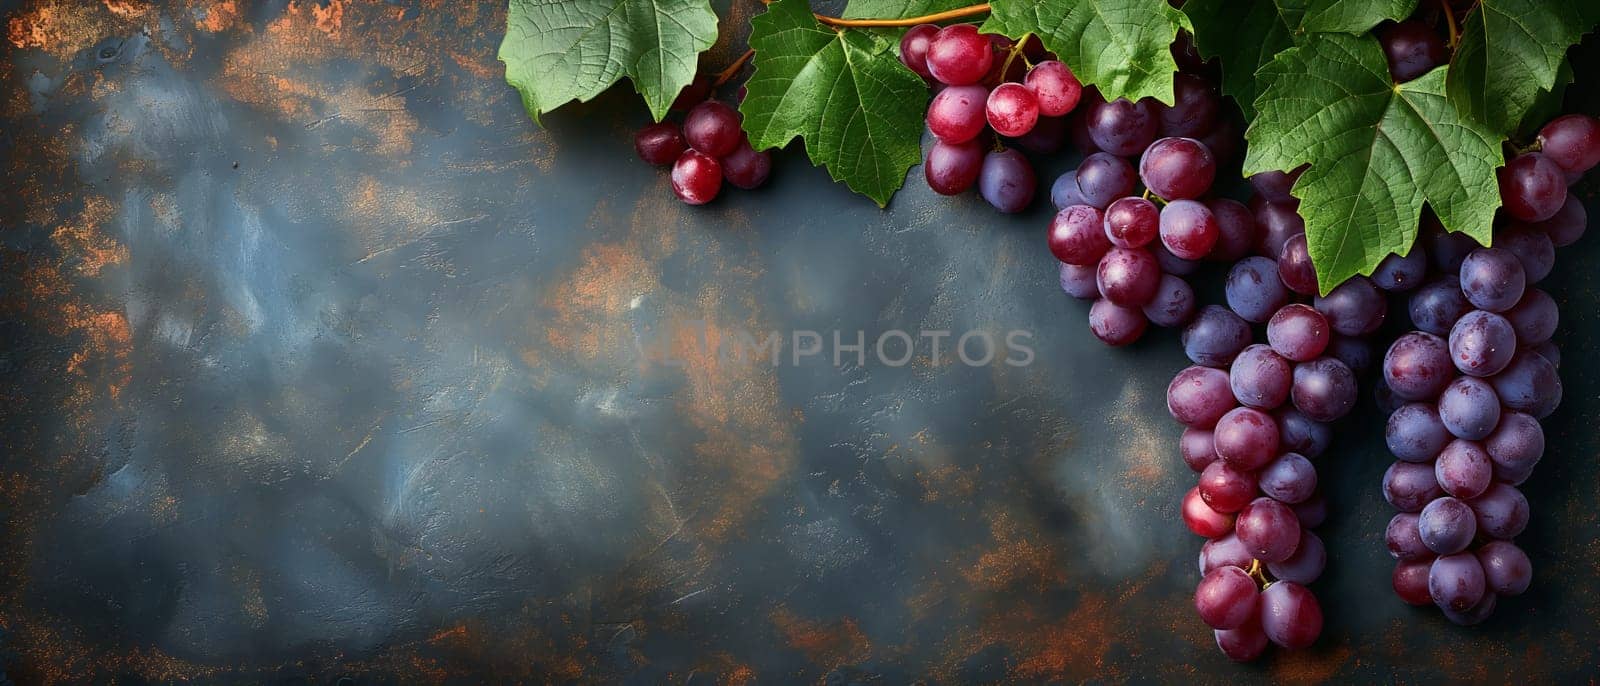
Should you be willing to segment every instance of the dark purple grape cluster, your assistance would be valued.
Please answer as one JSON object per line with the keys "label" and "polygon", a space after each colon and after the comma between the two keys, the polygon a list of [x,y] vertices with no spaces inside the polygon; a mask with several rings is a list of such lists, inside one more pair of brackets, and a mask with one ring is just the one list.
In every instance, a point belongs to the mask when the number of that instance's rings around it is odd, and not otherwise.
{"label": "dark purple grape cluster", "polygon": [[1399,598],[1412,605],[1437,605],[1451,621],[1465,625],[1480,623],[1494,611],[1499,598],[1524,593],[1533,579],[1529,556],[1513,542],[1529,521],[1529,501],[1517,488],[1530,477],[1546,446],[1540,421],[1554,411],[1562,399],[1558,350],[1552,341],[1560,317],[1553,297],[1535,286],[1553,270],[1556,248],[1572,244],[1586,229],[1586,210],[1566,187],[1600,162],[1600,122],[1583,115],[1565,115],[1547,124],[1538,134],[1536,149],[1513,156],[1499,174],[1504,216],[1490,248],[1460,234],[1447,234],[1435,223],[1425,228],[1426,248],[1418,246],[1405,258],[1392,257],[1383,264],[1408,262],[1413,285],[1407,305],[1414,329],[1393,341],[1384,358],[1380,400],[1387,404],[1386,442],[1396,461],[1385,471],[1382,494],[1399,513],[1388,522],[1385,539],[1396,563],[1391,582]]}
{"label": "dark purple grape cluster", "polygon": [[648,125],[635,134],[635,150],[640,159],[655,166],[671,166],[671,184],[674,194],[686,204],[703,205],[715,199],[725,183],[744,189],[753,189],[764,185],[771,173],[772,159],[769,152],[754,150],[741,126],[742,116],[735,108],[715,99],[708,99],[714,90],[709,80],[698,78],[679,94],[672,106],[673,111],[687,110],[681,125],[670,120]]}
{"label": "dark purple grape cluster", "polygon": [[926,121],[934,140],[925,157],[924,172],[929,187],[942,195],[957,195],[976,186],[984,200],[1003,213],[1021,212],[1032,203],[1038,186],[1033,166],[1023,153],[1006,142],[1043,155],[1061,150],[1067,138],[1066,116],[1077,108],[1084,89],[1069,68],[1044,50],[1037,38],[1031,36],[1019,44],[1003,36],[979,34],[975,24],[955,24],[943,28],[925,23],[909,29],[900,43],[900,61],[935,87],[936,93],[928,106]]}

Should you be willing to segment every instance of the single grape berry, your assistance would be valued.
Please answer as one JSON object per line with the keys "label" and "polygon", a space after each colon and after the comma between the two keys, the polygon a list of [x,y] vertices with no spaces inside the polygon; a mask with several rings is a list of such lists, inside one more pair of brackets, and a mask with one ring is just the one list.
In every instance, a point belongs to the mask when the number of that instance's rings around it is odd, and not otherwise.
{"label": "single grape berry", "polygon": [[1162,275],[1155,296],[1143,306],[1142,310],[1150,322],[1159,326],[1170,327],[1178,326],[1188,321],[1193,314],[1196,306],[1195,294],[1187,282],[1178,276],[1168,273]]}
{"label": "single grape berry", "polygon": [[977,139],[954,144],[936,140],[927,153],[924,167],[925,177],[930,188],[941,195],[954,195],[968,190],[977,181],[985,153],[983,145]]}
{"label": "single grape berry", "polygon": [[671,183],[674,193],[684,202],[691,205],[702,205],[714,199],[720,190],[723,179],[721,164],[713,157],[697,150],[691,149],[682,153],[674,165],[671,174]]}
{"label": "single grape berry", "polygon": [[1037,99],[1031,90],[1021,84],[1008,82],[1000,84],[989,93],[986,103],[986,114],[989,125],[997,133],[1003,136],[1014,137],[1022,136],[1033,129],[1039,117],[1039,109]]}
{"label": "single grape berry", "polygon": [[961,86],[977,83],[988,73],[993,63],[994,56],[992,44],[989,38],[979,34],[977,26],[972,24],[954,24],[940,30],[928,47],[926,62],[929,71],[935,79],[949,86]]}
{"label": "single grape berry", "polygon": [[1548,157],[1540,153],[1530,152],[1511,159],[1497,174],[1503,207],[1510,216],[1521,221],[1536,222],[1551,218],[1559,211],[1566,198],[1566,182],[1562,169]]}
{"label": "single grape berry", "polygon": [[1202,260],[1212,251],[1220,237],[1221,231],[1216,218],[1207,206],[1195,200],[1175,200],[1160,210],[1159,229],[1161,244],[1176,257],[1187,260]]}
{"label": "single grape berry", "polygon": [[1580,174],[1600,164],[1600,121],[1584,114],[1568,114],[1554,119],[1539,130],[1538,139],[1542,152],[1565,171]]}
{"label": "single grape berry", "polygon": [[643,127],[635,134],[635,149],[639,158],[649,164],[662,166],[674,163],[686,148],[683,137],[678,127],[671,122],[660,122]]}
{"label": "single grape berry", "polygon": [[1170,107],[1163,104],[1158,106],[1160,122],[1159,133],[1164,136],[1176,136],[1196,138],[1210,132],[1216,124],[1221,100],[1207,79],[1191,73],[1178,73],[1173,80],[1175,104]]}
{"label": "single grape berry", "polygon": [[902,37],[899,47],[899,53],[902,63],[912,71],[925,79],[934,78],[928,67],[928,51],[935,37],[940,32],[940,27],[932,24],[920,24],[907,30],[906,34]]}
{"label": "single grape berry", "polygon": [[1026,157],[1017,150],[1006,148],[986,154],[979,172],[978,183],[980,194],[989,204],[1002,213],[1014,213],[1022,211],[1032,202],[1037,183],[1033,169]]}
{"label": "single grape berry", "polygon": [[1093,266],[1086,267],[1062,263],[1059,272],[1059,282],[1063,291],[1074,298],[1081,300],[1091,300],[1099,297],[1096,275],[1097,269]]}
{"label": "single grape berry", "polygon": [[1549,219],[1534,225],[1535,229],[1542,231],[1549,237],[1555,247],[1565,247],[1574,243],[1581,238],[1587,227],[1587,212],[1581,201],[1569,192],[1560,210]]}
{"label": "single grape berry", "polygon": [[1102,213],[1093,207],[1086,205],[1073,205],[1058,211],[1051,221],[1047,235],[1049,248],[1053,255],[1063,263],[1087,267],[1096,266],[1112,245],[1104,232]]}
{"label": "single grape berry", "polygon": [[684,136],[690,147],[709,156],[720,158],[731,153],[737,148],[743,134],[740,127],[740,116],[734,109],[718,101],[710,100],[697,105],[686,116],[684,124]]}
{"label": "single grape berry", "polygon": [[1250,176],[1248,180],[1257,195],[1267,202],[1294,205],[1299,201],[1291,195],[1291,188],[1306,167],[1301,167],[1291,172],[1273,171],[1262,172]]}
{"label": "single grape berry", "polygon": [[1144,247],[1157,237],[1159,231],[1160,211],[1148,200],[1138,197],[1125,197],[1114,202],[1106,209],[1104,217],[1104,230],[1107,237],[1114,246],[1129,248],[1137,248]]}
{"label": "single grape berry", "polygon": [[754,150],[746,138],[742,137],[736,150],[720,160],[723,170],[725,180],[741,189],[755,189],[765,184],[772,170],[772,160],[770,152]]}
{"label": "single grape berry", "polygon": [[1302,233],[1293,236],[1285,242],[1278,258],[1278,271],[1280,279],[1291,290],[1299,294],[1314,296],[1318,294],[1317,276],[1310,255],[1306,236]]}
{"label": "single grape berry", "polygon": [[1477,308],[1493,312],[1505,312],[1521,300],[1526,286],[1526,276],[1520,261],[1511,252],[1498,248],[1481,248],[1469,254],[1462,262],[1459,276],[1461,289],[1468,301]]}
{"label": "single grape berry", "polygon": [[1085,157],[1075,171],[1076,184],[1085,203],[1104,210],[1119,198],[1132,195],[1137,182],[1137,176],[1132,166],[1123,158],[1104,152],[1096,152]]}
{"label": "single grape berry", "polygon": [[1123,307],[1140,308],[1153,298],[1159,285],[1161,271],[1153,256],[1147,250],[1115,247],[1111,249],[1100,261],[1097,275],[1099,290],[1106,299]]}
{"label": "single grape berry", "polygon": [[1087,124],[1090,136],[1098,148],[1119,156],[1127,157],[1138,153],[1154,141],[1158,128],[1158,118],[1149,98],[1135,102],[1120,98],[1114,101],[1097,104],[1088,111]]}
{"label": "single grape berry", "polygon": [[679,112],[688,111],[708,98],[714,89],[713,80],[707,75],[696,75],[693,80],[680,91],[673,102],[669,107],[670,111]]}
{"label": "single grape berry", "polygon": [[1391,74],[1397,82],[1411,81],[1450,59],[1445,42],[1430,26],[1419,20],[1408,20],[1396,23],[1385,23],[1375,30],[1386,56]]}
{"label": "single grape berry", "polygon": [[1148,188],[1158,196],[1168,201],[1197,198],[1209,191],[1214,179],[1216,166],[1210,150],[1201,142],[1188,138],[1164,138],[1154,142],[1144,152],[1140,161],[1140,178]]}
{"label": "single grape berry", "polygon": [[1223,198],[1215,198],[1205,202],[1217,222],[1219,233],[1218,239],[1209,257],[1218,261],[1231,262],[1248,255],[1258,241],[1254,216],[1246,206],[1235,200]]}
{"label": "single grape berry", "polygon": [[1140,309],[1123,307],[1103,298],[1094,302],[1089,311],[1089,325],[1091,333],[1104,343],[1115,347],[1129,344],[1135,341],[1144,333],[1148,323]]}
{"label": "single grape berry", "polygon": [[950,86],[940,91],[930,102],[926,116],[926,122],[931,133],[941,141],[953,144],[962,143],[975,139],[984,129],[986,123],[985,112],[988,91],[981,85]]}
{"label": "single grape berry", "polygon": [[1024,80],[1024,84],[1035,94],[1041,115],[1056,117],[1063,116],[1074,110],[1079,103],[1082,93],[1082,87],[1080,82],[1065,64],[1056,60],[1047,60],[1038,63],[1030,70]]}

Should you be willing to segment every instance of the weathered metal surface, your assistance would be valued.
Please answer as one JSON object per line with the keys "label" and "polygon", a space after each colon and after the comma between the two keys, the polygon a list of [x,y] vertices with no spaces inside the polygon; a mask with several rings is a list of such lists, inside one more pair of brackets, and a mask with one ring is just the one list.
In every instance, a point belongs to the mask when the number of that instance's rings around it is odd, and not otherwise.
{"label": "weathered metal surface", "polygon": [[[645,116],[627,92],[529,123],[494,58],[504,6],[462,3],[43,0],[6,10],[3,212],[0,607],[9,674],[19,682],[278,679],[750,682],[1379,680],[1576,681],[1593,677],[1600,654],[1596,488],[1596,287],[1592,267],[1563,267],[1549,286],[1565,307],[1566,405],[1548,422],[1552,450],[1527,488],[1536,509],[1526,540],[1537,569],[1536,588],[1472,630],[1391,598],[1378,479],[1387,462],[1371,410],[1349,422],[1320,470],[1333,498],[1329,573],[1316,587],[1329,621],[1317,648],[1238,667],[1219,655],[1189,607],[1198,541],[1183,529],[1174,503],[1194,479],[1176,456],[1177,427],[1164,415],[1163,388],[1184,362],[1170,332],[1126,350],[1105,350],[1084,329],[1084,306],[1061,297],[1041,236],[1045,212],[1002,218],[973,199],[938,199],[915,181],[883,212],[787,152],[770,187],[689,209],[672,198],[664,175],[632,158],[630,132]],[[740,332],[844,331],[1031,330],[1037,357],[1028,368],[934,363],[925,348],[904,368],[815,357],[775,366],[719,359],[698,341]],[[1600,238],[1563,253],[1566,265],[1594,265]],[[738,48],[726,37],[707,62],[724,63]]]}

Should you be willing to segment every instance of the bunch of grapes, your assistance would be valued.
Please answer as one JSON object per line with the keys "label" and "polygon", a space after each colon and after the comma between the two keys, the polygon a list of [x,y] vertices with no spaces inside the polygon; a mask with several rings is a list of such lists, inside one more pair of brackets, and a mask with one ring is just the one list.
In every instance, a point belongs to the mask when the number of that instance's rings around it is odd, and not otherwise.
{"label": "bunch of grapes", "polygon": [[927,23],[908,30],[900,45],[900,61],[938,89],[928,106],[926,121],[935,141],[926,154],[924,170],[929,187],[942,195],[957,195],[977,185],[980,195],[1000,213],[1018,213],[1030,205],[1038,189],[1034,168],[1026,156],[1005,141],[1042,154],[1059,151],[1066,139],[1066,116],[1078,106],[1083,88],[1070,69],[1047,53],[1033,36],[1018,44],[1002,36],[979,34],[976,25],[956,24],[942,28]]}
{"label": "bunch of grapes", "polygon": [[1396,594],[1408,604],[1438,606],[1451,621],[1465,625],[1480,623],[1494,611],[1499,597],[1524,593],[1533,579],[1530,559],[1513,541],[1529,522],[1529,502],[1517,487],[1527,480],[1545,450],[1541,421],[1560,404],[1559,351],[1551,341],[1559,319],[1556,302],[1535,285],[1552,271],[1556,249],[1578,240],[1586,226],[1585,210],[1566,187],[1600,162],[1600,120],[1569,114],[1547,124],[1539,133],[1536,150],[1515,155],[1499,173],[1505,225],[1496,233],[1492,248],[1481,247],[1469,238],[1430,227],[1428,260],[1420,247],[1405,258],[1410,272],[1422,277],[1430,263],[1437,275],[1410,294],[1408,307],[1414,329],[1394,340],[1383,360],[1384,399],[1389,400],[1386,442],[1395,459],[1383,478],[1383,495],[1398,512],[1386,526],[1386,544],[1397,561],[1391,580]]}
{"label": "bunch of grapes", "polygon": [[770,152],[754,150],[741,126],[742,116],[736,109],[715,99],[705,99],[712,91],[709,81],[700,79],[685,88],[673,105],[673,110],[689,109],[681,126],[671,120],[648,125],[635,134],[635,150],[641,160],[657,166],[671,165],[671,184],[674,195],[689,205],[702,205],[712,201],[720,192],[724,182],[743,189],[754,189],[766,183],[773,167]]}

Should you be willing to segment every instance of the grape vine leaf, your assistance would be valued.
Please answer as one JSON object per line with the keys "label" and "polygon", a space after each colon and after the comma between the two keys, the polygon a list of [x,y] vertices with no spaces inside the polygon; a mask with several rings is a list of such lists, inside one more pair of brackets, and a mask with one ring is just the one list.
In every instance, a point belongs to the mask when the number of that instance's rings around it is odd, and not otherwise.
{"label": "grape vine leaf", "polygon": [[1552,2],[1548,0],[1480,0],[1464,21],[1458,47],[1450,65],[1446,86],[1449,97],[1459,110],[1497,132],[1510,133],[1515,131],[1541,91],[1548,92],[1554,90],[1557,73],[1569,47],[1593,26],[1595,12],[1582,3]]}
{"label": "grape vine leaf", "polygon": [[1555,77],[1555,84],[1552,89],[1539,92],[1525,115],[1517,133],[1518,138],[1531,138],[1537,130],[1547,122],[1561,115],[1564,102],[1565,89],[1574,82],[1574,75],[1569,62],[1562,60]]}
{"label": "grape vine leaf", "polygon": [[895,33],[881,30],[835,29],[818,24],[805,0],[777,0],[753,20],[749,43],[755,51],[754,72],[746,84],[747,94],[740,107],[751,143],[757,149],[780,147],[800,136],[813,163],[827,167],[831,177],[884,206],[904,181],[907,168],[920,161],[924,113],[929,95],[923,80],[901,64],[895,52]]}
{"label": "grape vine leaf", "polygon": [[863,18],[876,18],[897,19],[918,17],[972,5],[971,0],[850,0],[841,15],[844,18],[858,19]]}
{"label": "grape vine leaf", "polygon": [[588,101],[627,75],[657,121],[664,117],[677,94],[696,74],[698,54],[711,46],[717,37],[717,19],[708,0],[510,0],[507,18],[507,29],[497,57],[506,64],[506,81],[521,92],[524,108],[535,118],[571,101]]}
{"label": "grape vine leaf", "polygon": [[1310,35],[1302,45],[1284,51],[1258,74],[1269,82],[1256,104],[1257,116],[1247,131],[1246,174],[1310,165],[1292,189],[1306,226],[1308,245],[1323,293],[1355,274],[1368,274],[1390,253],[1407,253],[1415,239],[1421,207],[1426,201],[1448,230],[1463,232],[1488,245],[1493,217],[1500,203],[1495,170],[1504,163],[1499,137],[1482,125],[1461,116],[1446,98],[1444,67],[1402,85],[1392,83],[1381,47],[1373,37],[1326,33]]}
{"label": "grape vine leaf", "polygon": [[1018,38],[1026,33],[1037,34],[1044,46],[1066,63],[1083,83],[1095,85],[1107,99],[1152,97],[1171,105],[1173,101],[1173,77],[1178,69],[1169,49],[1179,30],[1189,28],[1188,19],[1165,0],[992,0],[990,16],[979,30]]}
{"label": "grape vine leaf", "polygon": [[1418,0],[1187,0],[1182,9],[1192,24],[1197,48],[1206,59],[1216,58],[1221,61],[1223,91],[1235,99],[1248,119],[1255,118],[1254,103],[1266,86],[1255,74],[1280,52],[1301,42],[1310,34],[1320,32],[1364,33],[1385,19],[1403,19],[1415,9]]}

